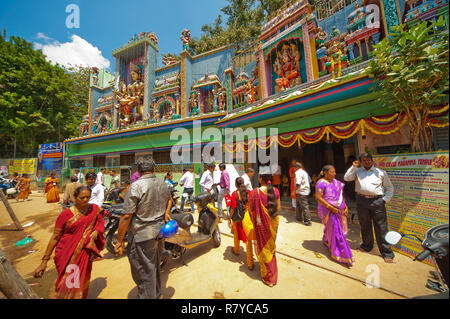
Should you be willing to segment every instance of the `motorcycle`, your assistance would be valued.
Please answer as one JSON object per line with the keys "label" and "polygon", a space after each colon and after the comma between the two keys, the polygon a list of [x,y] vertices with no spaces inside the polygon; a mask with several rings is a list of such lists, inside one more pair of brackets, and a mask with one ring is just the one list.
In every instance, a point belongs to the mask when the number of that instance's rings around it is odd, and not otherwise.
{"label": "motorcycle", "polygon": [[[414,234],[404,234],[393,231],[388,232],[385,237],[387,242],[392,245],[399,243],[403,237],[412,237],[422,243],[423,251],[416,256],[413,260],[423,261],[425,259],[430,256],[435,268],[435,271],[431,273],[438,282],[428,280],[426,287],[441,293],[436,296],[431,296],[434,297],[448,299],[448,291],[449,269],[448,259],[449,245],[449,224],[444,224],[433,227],[427,231],[423,240]],[[419,298],[428,298],[426,297],[416,297]]]}
{"label": "motorcycle", "polygon": [[[120,218],[123,214],[124,199],[119,194],[126,188],[116,188],[112,189],[107,193],[106,198],[102,207],[104,210],[105,228],[104,232],[106,236],[105,239],[105,247],[111,254],[115,254],[114,247],[117,241],[117,232],[119,224]],[[176,213],[180,212],[177,206],[177,192],[175,188],[171,186],[170,190],[172,203],[171,213]],[[128,231],[124,238],[124,244],[128,243],[128,236],[129,238]]]}
{"label": "motorcycle", "polygon": [[124,202],[124,198],[121,195],[121,193],[127,188],[123,187],[119,187],[121,188],[113,188],[106,192],[105,197],[104,203],[107,204],[120,204]]}
{"label": "motorcycle", "polygon": [[[114,255],[115,254],[114,247],[117,241],[117,232],[119,224],[120,218],[123,214],[123,203],[119,204],[113,204],[115,205],[107,204],[103,204],[102,207],[104,210],[103,215],[104,213],[105,227],[104,231],[105,237],[105,247],[107,251]],[[127,243],[128,241],[128,231],[124,237],[124,242]]]}
{"label": "motorcycle", "polygon": [[15,198],[19,195],[20,191],[16,189],[17,182],[13,181],[15,180],[10,180],[0,177],[0,188],[3,192],[7,198]]}
{"label": "motorcycle", "polygon": [[190,213],[183,213],[179,208],[172,210],[170,215],[172,219],[176,221],[179,227],[175,236],[170,238],[165,239],[164,248],[171,254],[163,254],[163,258],[162,265],[164,265],[170,258],[175,259],[181,258],[183,264],[185,264],[183,256],[187,249],[190,249],[208,242],[212,240],[215,247],[219,247],[221,243],[221,236],[218,227],[219,222],[218,211],[216,207],[214,207],[214,202],[217,201],[217,189],[215,189],[214,193],[203,192],[193,198],[193,202],[195,202],[198,208],[199,215],[198,220],[198,232],[191,232],[191,227],[194,222],[194,216]]}

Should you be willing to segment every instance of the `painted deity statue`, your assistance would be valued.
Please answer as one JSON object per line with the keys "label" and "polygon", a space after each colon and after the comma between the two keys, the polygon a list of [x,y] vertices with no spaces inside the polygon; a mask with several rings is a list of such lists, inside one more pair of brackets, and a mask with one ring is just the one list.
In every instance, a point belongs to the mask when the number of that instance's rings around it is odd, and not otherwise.
{"label": "painted deity statue", "polygon": [[131,105],[131,100],[129,97],[126,84],[125,79],[121,79],[119,88],[114,91],[116,98],[120,102],[116,106],[119,112],[119,129],[124,125],[130,124],[132,120],[133,114],[133,109]]}
{"label": "painted deity statue", "polygon": [[227,96],[226,89],[224,88],[220,88],[218,94],[218,106],[221,111],[225,109],[227,101],[226,102]]}
{"label": "painted deity statue", "polygon": [[324,31],[323,31],[321,27],[318,27],[317,29],[316,38],[316,42],[317,48],[325,47],[324,46],[324,44],[328,37],[328,34]]}
{"label": "painted deity statue", "polygon": [[[199,105],[199,100],[198,93],[195,89],[191,89],[191,93],[190,93],[188,105],[189,107],[189,112],[193,114],[198,115],[199,113],[198,109]],[[194,85],[195,83],[191,84]]]}
{"label": "painted deity statue", "polygon": [[131,82],[127,87],[125,80],[121,79],[120,88],[115,90],[114,92],[119,103],[116,107],[119,111],[120,115],[119,122],[119,127],[131,125],[135,123],[139,120],[143,120],[143,110],[144,88],[144,83],[141,81],[140,76],[139,67],[132,65],[131,68]]}
{"label": "painted deity statue", "polygon": [[255,88],[253,84],[249,79],[245,85],[246,95],[248,105],[249,104],[255,102],[256,98],[255,93]]}
{"label": "painted deity statue", "polygon": [[191,37],[191,33],[189,29],[184,29],[181,34],[180,38],[182,42],[183,46],[183,51],[188,50],[189,44]]}
{"label": "painted deity statue", "polygon": [[287,44],[283,44],[281,51],[277,51],[277,58],[274,64],[274,71],[280,76],[275,81],[279,89],[283,91],[291,86],[293,78],[294,79],[300,76],[300,69],[299,64],[300,54],[295,44],[293,42],[291,46]]}
{"label": "painted deity statue", "polygon": [[143,114],[143,110],[144,88],[144,84],[141,80],[140,74],[138,70],[131,70],[131,83],[128,85],[127,90],[131,100],[131,106],[134,107],[134,115],[136,120],[138,119],[142,120]]}

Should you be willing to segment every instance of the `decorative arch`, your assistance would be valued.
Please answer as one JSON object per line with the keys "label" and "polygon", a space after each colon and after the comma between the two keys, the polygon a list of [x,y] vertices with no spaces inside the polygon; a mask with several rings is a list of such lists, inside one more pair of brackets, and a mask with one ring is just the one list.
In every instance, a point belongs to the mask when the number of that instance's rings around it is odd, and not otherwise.
{"label": "decorative arch", "polygon": [[165,102],[168,102],[170,104],[172,108],[175,108],[176,106],[176,102],[174,98],[170,96],[163,96],[165,97],[161,97],[157,102],[154,107],[154,111],[159,110],[160,106]]}

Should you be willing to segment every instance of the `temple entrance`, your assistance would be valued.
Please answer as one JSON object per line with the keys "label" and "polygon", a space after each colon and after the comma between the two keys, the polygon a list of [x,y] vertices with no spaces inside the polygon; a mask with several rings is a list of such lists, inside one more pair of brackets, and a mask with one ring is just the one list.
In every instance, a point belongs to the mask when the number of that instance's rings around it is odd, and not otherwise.
{"label": "temple entrance", "polygon": [[[354,137],[347,140],[334,141],[333,143],[327,143],[323,141],[318,143],[303,145],[299,150],[298,143],[288,148],[278,147],[279,156],[278,159],[282,172],[282,176],[285,176],[289,178],[289,170],[291,161],[294,159],[300,160],[302,162],[311,178],[318,177],[324,165],[330,164],[335,166],[337,174],[336,178],[343,181],[343,177],[350,164],[348,163],[352,160],[351,156],[356,156],[356,147]],[[290,195],[284,195],[282,199],[288,199]]]}

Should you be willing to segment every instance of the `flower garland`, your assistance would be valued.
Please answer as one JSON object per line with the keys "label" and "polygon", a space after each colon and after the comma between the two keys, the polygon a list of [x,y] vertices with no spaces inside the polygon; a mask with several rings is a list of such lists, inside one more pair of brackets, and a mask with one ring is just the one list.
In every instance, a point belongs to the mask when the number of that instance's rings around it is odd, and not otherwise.
{"label": "flower garland", "polygon": [[[254,150],[258,147],[263,149],[267,149],[275,143],[284,148],[292,147],[296,142],[301,147],[302,143],[311,144],[319,142],[325,137],[325,141],[328,143],[350,138],[359,132],[364,136],[367,130],[375,134],[384,135],[388,135],[397,132],[407,123],[408,119],[404,113],[396,113],[392,115],[377,117],[371,117],[364,119],[335,124],[305,130],[278,136],[278,139],[267,137],[263,143],[258,139],[254,139],[248,142],[233,143],[234,146],[224,145],[224,149],[228,152],[236,152],[236,150],[247,152]],[[429,126],[438,127],[447,127],[450,123],[430,117]],[[448,112],[448,105],[438,110],[433,110],[434,117],[441,117],[444,113]]]}

